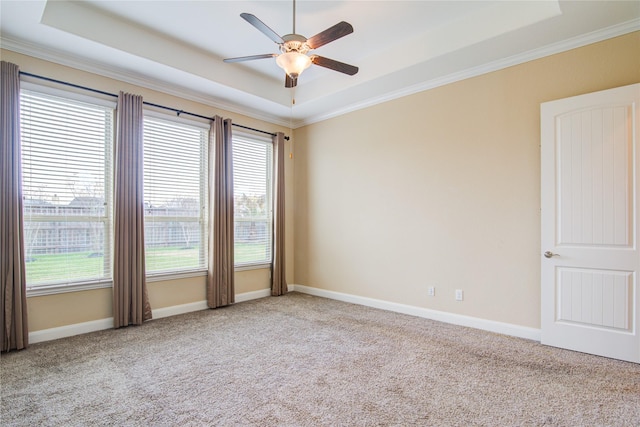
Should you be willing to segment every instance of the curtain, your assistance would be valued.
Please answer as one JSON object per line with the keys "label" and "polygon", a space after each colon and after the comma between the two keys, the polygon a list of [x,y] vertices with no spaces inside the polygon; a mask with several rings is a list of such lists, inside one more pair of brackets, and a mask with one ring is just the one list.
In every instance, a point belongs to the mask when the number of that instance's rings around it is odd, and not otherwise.
{"label": "curtain", "polygon": [[21,175],[20,110],[20,90],[19,69],[17,65],[1,60],[0,101],[0,252],[0,283],[1,325],[0,338],[2,342],[1,352],[23,349],[28,346],[28,334],[24,245],[22,188]]}
{"label": "curtain", "polygon": [[273,137],[274,153],[274,194],[273,207],[274,217],[273,250],[271,296],[279,296],[287,293],[288,289],[286,278],[285,253],[285,180],[284,176],[285,162],[285,147],[284,134],[280,131]]}
{"label": "curtain", "polygon": [[235,302],[234,278],[234,197],[233,176],[232,123],[230,119],[224,120],[220,116],[215,116],[211,125],[209,139],[209,197],[211,209],[209,211],[209,255],[207,283],[207,303],[210,308],[214,308],[229,305]]}
{"label": "curtain", "polygon": [[113,311],[115,328],[131,325],[139,325],[152,317],[146,286],[145,267],[144,234],[143,164],[143,101],[141,96],[120,92],[117,107],[117,119],[114,173],[114,260],[113,283]]}

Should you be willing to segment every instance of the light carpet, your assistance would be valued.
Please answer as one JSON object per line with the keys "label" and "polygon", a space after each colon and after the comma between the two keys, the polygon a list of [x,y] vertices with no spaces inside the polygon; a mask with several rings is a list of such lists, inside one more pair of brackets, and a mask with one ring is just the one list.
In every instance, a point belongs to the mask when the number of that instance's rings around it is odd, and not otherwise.
{"label": "light carpet", "polygon": [[144,326],[104,331],[36,344],[23,351],[1,355],[1,425],[8,426],[485,426],[640,426],[640,365],[547,347],[531,341],[297,293],[240,303],[223,309],[201,311],[147,322]]}

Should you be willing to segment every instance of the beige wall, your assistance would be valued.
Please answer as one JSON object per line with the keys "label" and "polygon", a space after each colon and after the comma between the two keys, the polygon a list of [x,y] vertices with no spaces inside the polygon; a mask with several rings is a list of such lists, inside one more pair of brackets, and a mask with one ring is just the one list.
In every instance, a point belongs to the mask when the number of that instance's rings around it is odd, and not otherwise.
{"label": "beige wall", "polygon": [[[640,33],[635,33],[399,99],[299,129],[295,133],[295,181],[293,160],[287,162],[287,281],[291,283],[537,328],[539,324],[540,210],[539,104],[544,101],[640,82]],[[123,90],[141,94],[148,101],[205,115],[218,114],[245,125],[290,134],[288,129],[169,95],[3,50],[2,59],[18,64],[22,70],[111,92]],[[111,317],[111,289],[94,290],[28,298],[30,332]],[[204,277],[149,283],[150,300],[154,309],[204,300]],[[236,272],[236,292],[241,293],[269,288],[267,270]],[[453,289],[464,289],[465,301],[454,302]],[[436,297],[427,297],[428,286],[436,286]]]}
{"label": "beige wall", "polygon": [[[183,110],[207,116],[220,115],[240,124],[272,132],[279,131],[291,134],[289,129],[265,122],[145,88],[55,64],[5,50],[0,51],[2,59],[19,65],[20,70],[109,92],[116,93],[121,90],[143,95],[145,101]],[[29,332],[108,318],[112,316],[111,288],[87,291],[74,292],[28,298]],[[206,300],[205,277],[192,278],[149,283],[148,288],[151,307],[156,309]],[[270,288],[269,269],[236,271],[236,294],[266,289]],[[287,280],[293,282],[294,263],[293,258],[293,220],[287,222],[286,235],[286,252]],[[287,188],[286,199],[286,214],[288,218],[293,219],[293,160],[286,162],[285,179]]]}
{"label": "beige wall", "polygon": [[[112,318],[112,288],[64,293],[44,296],[28,297],[29,330],[31,332],[97,320]],[[149,298],[152,310],[197,302],[206,301],[205,277],[193,277],[181,279],[149,282],[148,287]],[[235,286],[236,294],[240,294],[269,289],[270,269],[255,269],[235,272]]]}
{"label": "beige wall", "polygon": [[[333,291],[536,328],[540,328],[540,154],[539,107],[542,102],[640,82],[640,32],[631,34],[409,96],[296,130],[295,233],[295,283]],[[454,301],[454,289],[464,289],[464,302]],[[427,297],[427,287],[436,286],[436,297]]]}

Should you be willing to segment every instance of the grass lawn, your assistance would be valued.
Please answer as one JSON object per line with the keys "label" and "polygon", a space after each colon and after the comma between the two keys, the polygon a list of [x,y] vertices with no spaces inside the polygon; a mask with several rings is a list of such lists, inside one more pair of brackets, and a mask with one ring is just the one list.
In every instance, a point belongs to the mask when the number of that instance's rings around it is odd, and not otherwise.
{"label": "grass lawn", "polygon": [[[97,279],[110,276],[110,272],[103,274],[104,258],[87,251],[62,254],[33,255],[26,265],[26,276],[28,285],[71,280],[86,280]],[[146,270],[185,269],[192,267],[197,267],[199,254],[198,248],[183,249],[179,248],[155,248],[146,251]],[[266,254],[263,245],[245,243],[236,243],[234,255],[236,263],[244,263],[259,259],[264,259]]]}
{"label": "grass lawn", "polygon": [[77,252],[73,253],[44,255],[34,255],[30,257],[30,262],[26,263],[26,274],[27,284],[36,284],[63,281],[71,278],[94,279],[104,277],[103,270],[104,261],[102,256],[94,257],[90,257],[91,252]]}

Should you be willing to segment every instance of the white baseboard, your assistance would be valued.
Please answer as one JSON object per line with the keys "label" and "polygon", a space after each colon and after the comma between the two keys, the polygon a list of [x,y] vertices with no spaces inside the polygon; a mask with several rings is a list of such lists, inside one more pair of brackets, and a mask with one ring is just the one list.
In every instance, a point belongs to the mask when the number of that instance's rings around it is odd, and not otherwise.
{"label": "white baseboard", "polygon": [[103,319],[58,327],[52,328],[31,332],[29,334],[29,344],[34,344],[40,342],[48,341],[87,333],[113,328],[113,317]]}
{"label": "white baseboard", "polygon": [[415,316],[457,325],[469,327],[502,334],[512,336],[533,340],[540,341],[541,331],[538,329],[484,319],[418,307],[348,294],[300,285],[290,285],[290,290],[311,295],[333,299],[356,304]]}
{"label": "white baseboard", "polygon": [[[517,325],[450,313],[359,296],[300,285],[293,284],[288,286],[289,291],[295,291],[303,293],[381,309],[449,323],[532,340],[540,341],[540,330]],[[56,339],[113,328],[113,317],[36,331],[29,333],[29,343],[33,344]],[[199,301],[191,303],[161,308],[153,310],[153,318],[158,319],[196,311],[208,309],[206,301]],[[271,294],[270,289],[235,294],[236,303],[267,297]]]}
{"label": "white baseboard", "polygon": [[[29,343],[31,344],[63,338],[113,328],[113,317],[69,325],[36,331],[29,333]],[[160,308],[152,310],[153,319],[157,319],[208,309],[207,300],[173,306]],[[269,288],[262,290],[243,293],[234,295],[237,303],[270,296],[271,292]]]}
{"label": "white baseboard", "polygon": [[244,302],[247,301],[271,296],[271,289],[262,289],[264,290],[253,291],[235,295],[235,299],[236,303]]}
{"label": "white baseboard", "polygon": [[201,301],[173,306],[165,307],[152,310],[152,315],[153,319],[158,319],[187,313],[191,312],[204,310],[208,308],[206,300]]}

